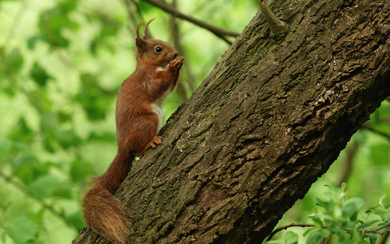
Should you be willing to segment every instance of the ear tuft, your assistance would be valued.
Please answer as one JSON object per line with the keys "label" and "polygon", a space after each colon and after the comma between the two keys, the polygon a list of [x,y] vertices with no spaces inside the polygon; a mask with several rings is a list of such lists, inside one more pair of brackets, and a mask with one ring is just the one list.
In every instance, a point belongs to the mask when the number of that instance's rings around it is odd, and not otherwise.
{"label": "ear tuft", "polygon": [[[146,52],[147,50],[147,46],[148,46],[146,41],[151,38],[148,33],[148,27],[150,23],[154,20],[154,18],[150,20],[145,24],[145,21],[142,21],[137,24],[136,29],[136,45],[138,50],[142,52]],[[144,36],[141,38],[139,33],[141,28],[144,24],[145,25],[144,30]]]}
{"label": "ear tuft", "polygon": [[145,21],[142,21],[138,23],[136,27],[136,34],[137,38],[141,39],[139,32],[140,28],[145,24]]}
{"label": "ear tuft", "polygon": [[146,24],[144,28],[144,34],[143,39],[145,40],[150,39],[150,37],[148,33],[148,28],[149,24],[156,18],[152,18],[154,19],[149,20]]}

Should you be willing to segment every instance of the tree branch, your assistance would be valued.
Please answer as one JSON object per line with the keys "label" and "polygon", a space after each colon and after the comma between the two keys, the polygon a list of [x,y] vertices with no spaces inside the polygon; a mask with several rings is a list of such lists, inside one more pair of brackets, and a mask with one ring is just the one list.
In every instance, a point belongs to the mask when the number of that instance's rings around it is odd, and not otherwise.
{"label": "tree branch", "polygon": [[266,20],[269,23],[271,31],[278,37],[282,37],[288,30],[288,26],[282,21],[278,19],[265,2],[261,0],[258,0],[259,5],[262,12],[263,13]]}
{"label": "tree branch", "polygon": [[[135,27],[138,23],[139,21],[143,19],[142,17],[142,13],[137,3],[134,2],[134,0],[123,0],[124,3],[126,7],[127,13],[129,20],[131,20],[133,26]],[[131,26],[128,22],[127,27],[128,29],[131,34],[134,34],[135,32],[135,28],[131,28]],[[135,10],[131,7],[134,6],[135,8]],[[137,19],[136,15],[138,15],[138,21]]]}
{"label": "tree branch", "polygon": [[141,0],[155,6],[161,9],[166,12],[171,14],[176,17],[190,22],[203,28],[208,30],[214,34],[222,39],[230,45],[233,43],[226,38],[229,36],[236,37],[240,34],[233,32],[224,30],[197,19],[182,13],[173,7],[161,1],[151,0]]}
{"label": "tree branch", "polygon": [[364,123],[366,124],[363,124],[361,128],[372,132],[381,136],[385,138],[390,141],[390,135],[387,134],[381,131],[379,131],[373,128],[369,123]]}
{"label": "tree branch", "polygon": [[386,224],[381,226],[377,228],[370,230],[364,230],[364,229],[360,231],[364,231],[366,233],[374,232],[382,235],[384,234],[379,232],[379,231],[389,226],[390,226],[390,223],[388,223]]}
{"label": "tree branch", "polygon": [[377,244],[386,244],[386,242],[390,235],[390,232],[386,230],[383,235],[379,243]]}
{"label": "tree branch", "polygon": [[[285,230],[292,227],[314,227],[314,225],[312,224],[299,223],[297,224],[293,223],[291,224],[285,225],[280,227],[276,229],[271,233],[267,239],[267,240],[271,240],[274,235],[283,230]],[[373,233],[384,234],[379,232],[379,231],[389,226],[390,226],[390,223],[387,224],[371,230],[362,229],[358,231],[368,233],[375,232]],[[349,231],[352,229],[348,228],[345,228],[345,230]],[[326,229],[326,226],[325,227]]]}
{"label": "tree branch", "polygon": [[267,239],[267,240],[271,240],[272,239],[274,235],[283,230],[293,227],[314,227],[314,225],[313,224],[297,223],[299,224],[292,223],[284,226],[282,226],[276,229],[271,233]]}
{"label": "tree branch", "polygon": [[355,140],[349,148],[348,147],[346,158],[343,167],[342,173],[340,176],[340,178],[336,186],[340,188],[345,181],[346,183],[351,173],[352,169],[353,160],[359,147],[359,143],[356,141]]}
{"label": "tree branch", "polygon": [[[175,16],[171,15],[169,22],[170,22],[170,31],[173,42],[173,45],[177,50],[181,56],[185,56],[184,49],[183,49],[180,41],[179,28]],[[187,73],[189,69],[188,68],[188,63],[184,61],[184,69],[182,69],[181,82],[178,82],[176,89],[176,91],[179,96],[181,103],[185,102],[188,98],[186,92],[183,82],[184,80],[187,84],[188,83],[192,82],[188,79],[182,79],[184,78],[183,73]],[[171,5],[175,8],[176,6],[176,2],[177,1],[173,0]]]}

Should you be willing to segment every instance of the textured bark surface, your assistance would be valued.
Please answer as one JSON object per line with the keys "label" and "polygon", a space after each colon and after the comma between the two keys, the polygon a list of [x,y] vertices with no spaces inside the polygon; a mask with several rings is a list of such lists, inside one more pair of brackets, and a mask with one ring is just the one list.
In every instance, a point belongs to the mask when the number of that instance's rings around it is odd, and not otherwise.
{"label": "textured bark surface", "polygon": [[[127,243],[260,243],[272,230],[285,211],[306,194],[312,183],[327,170],[359,127],[390,93],[390,2],[369,0],[343,1],[339,0],[297,1],[276,1],[269,7],[290,27],[287,35],[281,38],[272,36],[268,25],[259,12],[217,64],[213,71],[188,101],[171,117],[162,131],[163,143],[154,150],[149,150],[142,159],[136,162],[117,195],[128,207],[132,225],[132,233]],[[99,236],[84,229],[75,243],[95,243]],[[106,243],[102,239],[96,243]]]}

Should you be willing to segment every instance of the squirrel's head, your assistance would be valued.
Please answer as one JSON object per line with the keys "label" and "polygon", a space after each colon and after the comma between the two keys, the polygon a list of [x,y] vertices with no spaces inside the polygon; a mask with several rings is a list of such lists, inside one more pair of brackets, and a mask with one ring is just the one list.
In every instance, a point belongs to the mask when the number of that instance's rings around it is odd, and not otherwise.
{"label": "squirrel's head", "polygon": [[162,67],[166,67],[170,61],[174,60],[178,55],[178,51],[166,42],[159,40],[152,39],[148,34],[148,29],[149,24],[155,19],[152,19],[145,24],[144,31],[144,35],[141,39],[139,32],[140,28],[146,23],[142,21],[138,24],[136,28],[136,43],[137,51],[136,55],[137,61],[141,61],[143,65],[150,66],[151,68]]}

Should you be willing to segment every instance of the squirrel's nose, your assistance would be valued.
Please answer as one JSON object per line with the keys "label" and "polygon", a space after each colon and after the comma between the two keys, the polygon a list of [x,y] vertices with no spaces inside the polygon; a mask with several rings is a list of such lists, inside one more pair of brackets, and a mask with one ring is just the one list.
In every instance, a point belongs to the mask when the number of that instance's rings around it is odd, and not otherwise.
{"label": "squirrel's nose", "polygon": [[174,58],[176,58],[178,56],[178,52],[177,50],[174,54]]}

